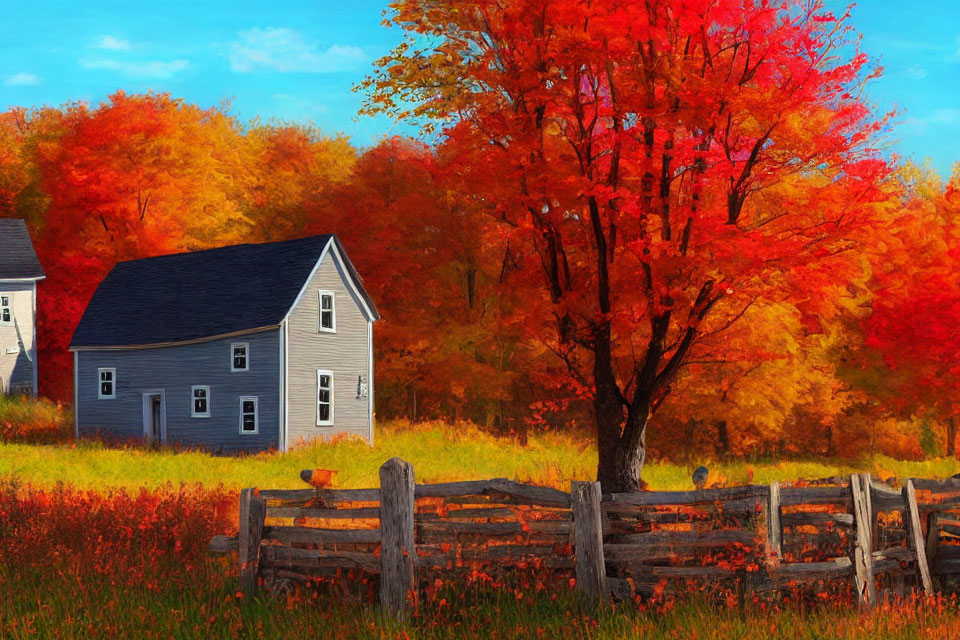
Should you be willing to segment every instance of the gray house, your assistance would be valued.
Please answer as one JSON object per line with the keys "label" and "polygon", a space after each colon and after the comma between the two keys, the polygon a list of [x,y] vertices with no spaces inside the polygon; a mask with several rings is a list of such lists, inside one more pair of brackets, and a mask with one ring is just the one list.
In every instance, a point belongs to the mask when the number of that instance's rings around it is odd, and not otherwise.
{"label": "gray house", "polygon": [[118,263],[99,285],[74,333],[70,348],[74,355],[76,436],[97,433],[162,443],[181,443],[225,451],[286,450],[297,443],[341,433],[356,434],[373,442],[373,372],[372,323],[380,317],[339,241],[332,234],[282,242],[241,245]]}
{"label": "gray house", "polygon": [[37,282],[45,277],[43,270],[37,258],[25,222],[19,219],[0,219],[0,393],[37,394],[37,355],[35,321],[36,317],[36,296]]}

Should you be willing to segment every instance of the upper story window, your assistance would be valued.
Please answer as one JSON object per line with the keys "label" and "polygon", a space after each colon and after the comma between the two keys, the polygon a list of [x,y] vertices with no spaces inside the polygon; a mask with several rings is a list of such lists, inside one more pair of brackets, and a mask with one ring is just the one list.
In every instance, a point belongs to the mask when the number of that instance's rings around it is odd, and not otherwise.
{"label": "upper story window", "polygon": [[210,387],[205,385],[192,386],[192,397],[191,416],[198,418],[209,418],[211,414],[209,402],[210,398]]}
{"label": "upper story window", "polygon": [[328,426],[333,424],[333,375],[331,371],[317,369],[317,426]]}
{"label": "upper story window", "polygon": [[249,370],[249,343],[233,343],[231,346],[231,371],[236,372]]}
{"label": "upper story window", "polygon": [[98,399],[114,399],[116,396],[115,389],[116,379],[116,368],[98,368],[98,375],[99,382],[98,393]]}
{"label": "upper story window", "polygon": [[319,331],[324,332],[336,332],[335,302],[334,292],[322,290],[319,293]]}
{"label": "upper story window", "polygon": [[258,397],[240,397],[240,434],[254,434],[258,433]]}
{"label": "upper story window", "polygon": [[0,298],[0,324],[8,324],[12,323],[12,299],[10,295],[2,295]]}

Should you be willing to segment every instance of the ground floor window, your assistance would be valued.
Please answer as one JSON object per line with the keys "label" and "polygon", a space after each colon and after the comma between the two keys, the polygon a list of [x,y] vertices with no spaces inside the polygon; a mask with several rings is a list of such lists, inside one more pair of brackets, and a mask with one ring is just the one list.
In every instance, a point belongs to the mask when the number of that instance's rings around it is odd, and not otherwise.
{"label": "ground floor window", "polygon": [[331,371],[317,369],[317,420],[316,424],[319,426],[328,426],[333,424],[334,407],[333,406],[333,375]]}
{"label": "ground floor window", "polygon": [[192,417],[210,417],[210,408],[209,404],[210,390],[209,386],[202,385],[192,386],[192,408],[191,413]]}
{"label": "ground floor window", "polygon": [[258,397],[240,397],[240,434],[254,434],[258,433]]}
{"label": "ground floor window", "polygon": [[111,399],[115,398],[116,368],[98,368],[98,374],[99,381],[98,396],[99,399]]}

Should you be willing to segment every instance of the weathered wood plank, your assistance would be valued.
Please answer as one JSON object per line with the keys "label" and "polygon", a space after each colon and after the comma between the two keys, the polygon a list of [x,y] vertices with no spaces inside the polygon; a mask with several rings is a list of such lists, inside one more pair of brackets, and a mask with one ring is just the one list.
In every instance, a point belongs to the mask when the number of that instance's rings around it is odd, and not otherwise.
{"label": "weathered wood plank", "polygon": [[609,591],[606,582],[606,573],[602,533],[601,494],[599,482],[575,482],[571,484],[571,501],[573,514],[574,544],[576,563],[576,587],[593,602],[604,603],[609,600]]}
{"label": "weathered wood plank", "polygon": [[266,512],[266,501],[256,493],[256,489],[248,488],[242,490],[239,505],[239,537],[238,542],[240,569],[240,590],[246,598],[251,598],[256,595],[259,584],[259,569],[261,542]]}
{"label": "weathered wood plank", "polygon": [[418,555],[416,561],[418,567],[447,569],[445,568],[456,568],[461,563],[465,569],[481,565],[511,566],[523,562],[535,562],[539,567],[575,569],[575,562],[572,556],[558,553],[555,545],[532,546],[528,545],[497,545],[486,547],[462,547],[456,550],[445,550],[439,545],[418,545]]}
{"label": "weathered wood plank", "polygon": [[212,537],[207,547],[211,553],[218,554],[225,554],[238,551],[239,547],[239,541],[238,537],[229,537],[225,535],[219,535]]}
{"label": "weathered wood plank", "polygon": [[832,523],[835,527],[848,528],[854,527],[854,517],[852,513],[799,512],[781,514],[781,520],[782,526],[791,528],[801,526],[809,526],[822,527]]}
{"label": "weathered wood plank", "polygon": [[304,527],[265,527],[263,534],[264,540],[274,540],[288,544],[298,543],[309,544],[339,544],[362,543],[379,543],[381,536],[379,529],[335,529]]}
{"label": "weathered wood plank", "polygon": [[907,505],[906,513],[907,519],[908,546],[914,551],[918,573],[925,593],[929,596],[933,594],[932,581],[928,565],[924,538],[916,498],[916,491],[912,480],[908,480],[903,490],[903,496]]}
{"label": "weathered wood plank", "polygon": [[267,506],[267,517],[274,518],[304,518],[327,519],[378,519],[380,515],[380,507],[350,508],[343,509],[331,508],[301,507],[273,507]]}
{"label": "weathered wood plank", "polygon": [[839,505],[850,506],[850,491],[848,487],[842,486],[838,487],[829,486],[825,487],[781,487],[781,505],[785,507],[799,505]]}
{"label": "weathered wood plank", "polygon": [[419,511],[415,513],[415,521],[419,522],[424,521],[432,521],[454,519],[506,518],[511,518],[516,517],[517,511],[507,507],[492,507],[486,508],[450,509],[442,515],[433,511]]}
{"label": "weathered wood plank", "polygon": [[935,571],[937,575],[960,575],[960,559],[952,559],[938,558],[934,567]]}
{"label": "weathered wood plank", "polygon": [[532,504],[566,506],[570,505],[570,496],[565,492],[553,488],[529,485],[502,478],[495,479],[431,484],[417,484],[415,494],[417,498],[428,497],[451,497],[473,495],[500,494]]}
{"label": "weathered wood plank", "polygon": [[909,478],[914,484],[916,490],[936,492],[953,492],[960,491],[960,479],[949,479],[941,480],[921,478]]}
{"label": "weathered wood plank", "polygon": [[398,458],[392,458],[381,466],[379,473],[381,488],[380,520],[381,524],[381,561],[380,602],[384,608],[399,615],[408,609],[408,596],[415,585],[414,562],[416,551],[414,536],[415,485],[413,468],[410,464]]}
{"label": "weathered wood plank", "polygon": [[863,485],[861,477],[857,474],[852,474],[849,491],[851,495],[856,525],[856,532],[857,544],[854,551],[855,584],[859,600],[871,607],[876,604],[876,590],[873,569],[872,540],[871,529],[871,515],[869,511],[866,496],[869,492]]}
{"label": "weathered wood plank", "polygon": [[759,548],[761,541],[753,532],[739,530],[718,530],[700,534],[693,532],[653,532],[641,534],[626,534],[617,538],[618,543],[604,543],[604,555],[608,564],[626,564],[636,562],[647,562],[657,559],[668,559],[675,556],[699,554],[736,544]]}
{"label": "weathered wood plank", "polygon": [[938,555],[940,538],[940,529],[941,515],[935,512],[930,512],[927,517],[927,536],[925,544],[925,550],[927,557],[928,567],[934,567]]}
{"label": "weathered wood plank", "polygon": [[764,486],[751,485],[747,486],[689,491],[654,491],[634,493],[622,493],[604,494],[602,498],[605,503],[614,503],[639,506],[698,505],[751,498],[760,499],[766,499],[770,487]]}
{"label": "weathered wood plank", "polygon": [[782,557],[782,542],[783,530],[781,522],[780,487],[778,482],[774,481],[770,485],[767,506],[767,537],[771,559],[778,560]]}
{"label": "weathered wood plank", "polygon": [[573,524],[568,521],[529,520],[524,523],[518,522],[501,522],[495,523],[473,522],[457,522],[436,520],[434,521],[423,521],[416,523],[417,530],[424,533],[444,534],[443,533],[455,535],[462,534],[497,536],[506,535],[514,535],[528,533],[539,533],[561,535],[570,534]]}
{"label": "weathered wood plank", "polygon": [[829,561],[806,563],[788,563],[782,564],[774,570],[770,570],[772,575],[787,576],[793,579],[835,579],[853,574],[853,564],[849,558],[844,557]]}
{"label": "weathered wood plank", "polygon": [[263,546],[261,562],[265,568],[276,568],[280,567],[293,568],[356,568],[371,572],[377,572],[380,568],[379,559],[372,553],[307,549],[276,546]]}
{"label": "weathered wood plank", "polygon": [[[319,492],[321,501],[327,504],[341,502],[378,502],[380,498],[380,489],[326,489]],[[317,491],[310,489],[292,489],[282,490],[261,490],[261,497],[267,500],[292,501],[306,501],[316,497]]]}

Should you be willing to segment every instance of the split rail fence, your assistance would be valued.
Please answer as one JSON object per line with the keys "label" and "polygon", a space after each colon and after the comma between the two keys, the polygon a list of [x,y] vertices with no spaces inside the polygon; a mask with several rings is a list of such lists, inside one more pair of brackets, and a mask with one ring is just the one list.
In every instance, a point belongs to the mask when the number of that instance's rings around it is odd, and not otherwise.
{"label": "split rail fence", "polygon": [[775,591],[811,583],[852,584],[862,604],[873,605],[882,591],[914,589],[928,594],[949,582],[960,580],[960,480],[911,479],[899,493],[861,473],[797,487],[777,484],[675,492],[660,491],[601,495],[598,482],[573,482],[569,492],[501,479],[416,485],[412,465],[395,457],[380,467],[380,489],[242,490],[238,537],[215,536],[209,547],[216,553],[239,553],[241,591],[251,597],[260,586],[312,580],[353,571],[379,575],[380,604],[398,612],[406,608],[422,581],[467,573],[487,566],[500,573],[533,568],[576,580],[576,587],[597,602],[649,593],[695,581],[708,584],[729,584],[756,591]]}

